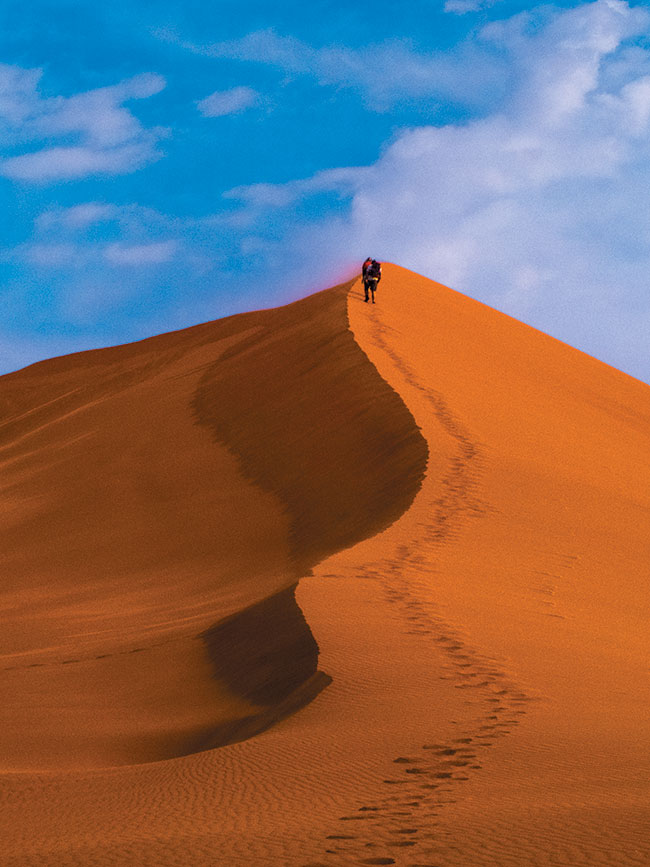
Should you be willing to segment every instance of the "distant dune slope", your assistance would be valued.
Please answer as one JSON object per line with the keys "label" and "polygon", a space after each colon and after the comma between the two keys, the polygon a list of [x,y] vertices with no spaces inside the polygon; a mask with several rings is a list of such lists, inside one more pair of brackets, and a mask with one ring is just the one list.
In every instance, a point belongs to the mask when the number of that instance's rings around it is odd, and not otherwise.
{"label": "distant dune slope", "polygon": [[[52,359],[0,379],[1,587],[4,619],[0,647],[5,694],[0,711],[3,762],[9,767],[109,764],[157,759],[249,733],[273,719],[262,707],[274,707],[317,672],[317,648],[289,588],[322,557],[381,530],[407,509],[423,477],[428,450],[401,398],[384,383],[352,337],[347,320],[345,285],[280,309],[246,314],[128,345]],[[227,616],[229,636],[237,635],[236,654],[220,636],[218,622]],[[279,593],[260,623],[257,603]],[[294,675],[283,673],[290,659]]]}

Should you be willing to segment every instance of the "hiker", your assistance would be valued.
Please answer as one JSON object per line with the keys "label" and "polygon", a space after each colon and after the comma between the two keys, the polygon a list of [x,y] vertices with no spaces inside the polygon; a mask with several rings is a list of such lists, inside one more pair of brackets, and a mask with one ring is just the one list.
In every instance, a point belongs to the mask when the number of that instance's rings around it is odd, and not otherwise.
{"label": "hiker", "polygon": [[362,268],[362,273],[365,295],[365,302],[370,301],[370,293],[372,296],[372,303],[375,304],[375,293],[377,285],[381,278],[381,264],[369,256],[364,262]]}

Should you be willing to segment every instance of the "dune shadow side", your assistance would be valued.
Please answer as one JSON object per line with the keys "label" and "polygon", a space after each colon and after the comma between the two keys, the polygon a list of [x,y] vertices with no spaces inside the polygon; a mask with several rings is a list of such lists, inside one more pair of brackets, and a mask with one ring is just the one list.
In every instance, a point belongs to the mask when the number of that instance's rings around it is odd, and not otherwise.
{"label": "dune shadow side", "polygon": [[428,445],[401,396],[388,385],[355,341],[348,322],[347,295],[353,283],[346,283],[280,308],[247,315],[258,328],[229,349],[202,375],[192,404],[196,422],[210,429],[215,439],[237,456],[243,475],[280,500],[290,520],[290,546],[296,580],[324,558],[383,531],[409,508],[424,479],[428,458]]}
{"label": "dune shadow side", "polygon": [[201,636],[216,677],[226,683],[232,691],[258,705],[268,705],[282,701],[293,691],[316,672],[318,660],[318,646],[295,599],[295,585],[288,588],[225,619],[204,632]]}
{"label": "dune shadow side", "polygon": [[201,748],[210,748],[245,739],[264,730],[309,702],[331,682],[331,677],[318,670],[318,646],[296,600],[296,584],[221,621],[201,634],[215,677],[232,691],[260,708],[257,713],[217,725]]}
{"label": "dune shadow side", "polygon": [[[197,423],[210,429],[215,439],[236,455],[243,475],[279,500],[290,521],[290,567],[296,582],[325,557],[383,531],[409,508],[422,483],[428,459],[428,445],[400,396],[384,381],[355,340],[348,322],[347,297],[352,283],[346,283],[284,307],[247,315],[256,332],[243,337],[203,373],[192,405]],[[216,678],[228,684],[235,694],[276,709],[276,715],[287,716],[287,702],[301,706],[325,686],[327,676],[317,672],[318,647],[294,598],[295,585],[203,633]],[[228,742],[233,733],[230,725],[213,737],[212,744]]]}

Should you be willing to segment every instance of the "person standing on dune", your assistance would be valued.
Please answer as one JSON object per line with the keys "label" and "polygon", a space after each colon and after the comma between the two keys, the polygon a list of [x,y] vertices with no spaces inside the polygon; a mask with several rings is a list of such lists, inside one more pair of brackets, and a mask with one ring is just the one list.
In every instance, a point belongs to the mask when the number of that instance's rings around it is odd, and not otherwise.
{"label": "person standing on dune", "polygon": [[370,292],[372,295],[372,303],[375,304],[375,293],[377,285],[381,278],[381,265],[378,261],[368,257],[364,262],[362,266],[362,276],[365,294],[365,302],[369,301]]}

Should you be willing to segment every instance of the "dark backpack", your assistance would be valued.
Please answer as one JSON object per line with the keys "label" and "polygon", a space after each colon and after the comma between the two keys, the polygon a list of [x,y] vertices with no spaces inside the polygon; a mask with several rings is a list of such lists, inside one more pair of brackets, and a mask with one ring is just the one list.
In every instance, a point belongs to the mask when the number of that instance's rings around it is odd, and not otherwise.
{"label": "dark backpack", "polygon": [[379,279],[381,275],[381,267],[380,263],[373,259],[368,267],[366,273],[369,278],[375,279]]}

